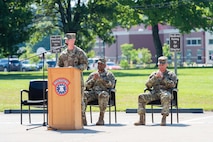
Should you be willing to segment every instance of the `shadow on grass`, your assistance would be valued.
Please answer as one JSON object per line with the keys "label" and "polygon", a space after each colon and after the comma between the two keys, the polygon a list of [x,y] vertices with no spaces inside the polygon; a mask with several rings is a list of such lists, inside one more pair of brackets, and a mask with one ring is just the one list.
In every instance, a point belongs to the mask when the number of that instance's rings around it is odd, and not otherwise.
{"label": "shadow on grass", "polygon": [[[37,74],[35,73],[30,73],[32,72],[26,73],[18,73],[20,72],[14,73],[14,72],[12,73],[0,74],[0,80],[17,80],[21,79],[24,80],[39,79],[43,79],[43,74],[39,72]],[[45,79],[47,79],[47,75],[45,73],[44,78]]]}
{"label": "shadow on grass", "polygon": [[[129,77],[133,76],[131,77],[138,76],[149,76],[150,74],[143,73],[143,71],[141,71],[141,73],[136,72],[138,73],[132,72],[130,71],[132,70],[128,70],[128,73],[126,70],[122,70],[120,71],[112,71],[116,78],[117,77],[124,77],[129,76]],[[90,76],[88,75],[92,72],[90,71],[85,72],[83,73],[85,77],[86,76]]]}
{"label": "shadow on grass", "polygon": [[[0,80],[16,80],[20,79],[24,80],[39,79],[43,79],[43,72],[9,72],[7,73],[0,73]],[[144,76],[148,76],[151,74],[143,73],[143,71],[139,72],[135,72],[130,70],[126,71],[127,70],[122,70],[120,71],[113,71],[113,73],[115,76],[116,77],[128,77],[126,76],[131,77]],[[83,72],[84,77],[85,76],[89,76],[89,74],[93,71],[85,71],[87,72]],[[46,70],[44,74],[44,79],[47,79],[47,74],[48,74]]]}

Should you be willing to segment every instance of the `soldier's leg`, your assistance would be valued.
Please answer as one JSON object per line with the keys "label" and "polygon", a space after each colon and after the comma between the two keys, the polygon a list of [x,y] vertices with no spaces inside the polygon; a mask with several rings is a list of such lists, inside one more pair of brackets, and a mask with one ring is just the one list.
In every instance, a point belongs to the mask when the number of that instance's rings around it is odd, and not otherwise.
{"label": "soldier's leg", "polygon": [[145,109],[145,105],[151,101],[158,99],[156,98],[158,97],[154,94],[148,93],[142,93],[144,94],[140,94],[138,98],[138,109],[137,111],[139,115],[139,121],[134,123],[134,125],[145,125],[145,114],[146,110]]}
{"label": "soldier's leg", "polygon": [[88,102],[92,101],[97,99],[97,96],[94,91],[84,91],[84,97],[83,101],[84,103],[84,107],[81,107],[84,109],[82,110],[84,115],[83,116],[83,124],[86,125],[87,125],[86,114],[85,114],[87,107]]}
{"label": "soldier's leg", "polygon": [[165,126],[166,124],[166,118],[169,114],[169,108],[172,98],[173,97],[171,93],[167,91],[163,91],[161,94],[160,99],[161,99],[162,109],[161,113],[162,115],[161,126]]}
{"label": "soldier's leg", "polygon": [[81,104],[82,108],[81,106],[82,112],[82,121],[84,126],[88,125],[87,124],[86,115],[85,113],[86,109],[85,96],[84,94],[88,92],[84,92],[84,87],[81,87],[81,97],[82,101],[81,99]]}
{"label": "soldier's leg", "polygon": [[103,90],[100,94],[99,92],[98,99],[100,112],[99,117],[98,123],[97,121],[96,125],[104,125],[104,118],[105,110],[106,110],[109,99],[109,95],[108,92],[104,91]]}

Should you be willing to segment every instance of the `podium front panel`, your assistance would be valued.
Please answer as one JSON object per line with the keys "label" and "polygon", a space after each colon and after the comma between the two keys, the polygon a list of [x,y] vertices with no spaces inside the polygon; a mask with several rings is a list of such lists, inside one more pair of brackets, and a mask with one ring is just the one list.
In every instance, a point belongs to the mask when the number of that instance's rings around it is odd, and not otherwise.
{"label": "podium front panel", "polygon": [[81,71],[75,68],[48,68],[48,124],[50,128],[52,128],[62,130],[69,130],[82,129],[83,127],[82,121],[81,106]]}

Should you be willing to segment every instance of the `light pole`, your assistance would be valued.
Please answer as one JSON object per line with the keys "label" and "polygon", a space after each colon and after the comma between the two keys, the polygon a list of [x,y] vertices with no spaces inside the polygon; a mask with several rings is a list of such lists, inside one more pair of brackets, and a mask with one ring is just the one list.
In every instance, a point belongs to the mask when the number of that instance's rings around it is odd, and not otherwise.
{"label": "light pole", "polygon": [[116,64],[118,64],[118,36],[116,34]]}

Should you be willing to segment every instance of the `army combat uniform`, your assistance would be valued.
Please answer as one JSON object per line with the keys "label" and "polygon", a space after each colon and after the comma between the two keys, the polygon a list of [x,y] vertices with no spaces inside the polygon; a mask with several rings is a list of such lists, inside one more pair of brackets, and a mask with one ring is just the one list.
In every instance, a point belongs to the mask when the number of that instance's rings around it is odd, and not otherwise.
{"label": "army combat uniform", "polygon": [[75,46],[73,50],[70,50],[66,49],[62,52],[61,53],[58,60],[57,65],[59,67],[69,67],[71,66],[78,69],[82,71],[81,76],[81,89],[82,105],[82,112],[83,112],[85,104],[84,106],[84,104],[83,97],[84,99],[84,94],[83,92],[84,88],[83,71],[83,70],[87,69],[87,65],[88,63],[86,53],[80,48],[76,46]]}
{"label": "army combat uniform", "polygon": [[153,101],[159,99],[161,100],[162,108],[161,114],[164,115],[168,116],[169,114],[169,107],[170,103],[173,98],[172,94],[171,93],[171,89],[174,88],[177,82],[176,74],[168,70],[166,70],[163,74],[163,78],[160,78],[156,77],[156,73],[158,72],[153,72],[149,77],[148,81],[146,83],[146,87],[151,89],[152,88],[153,90],[151,92],[145,93],[140,94],[138,100],[138,114],[145,114],[145,105],[151,101]]}
{"label": "army combat uniform", "polygon": [[[109,71],[105,70],[104,72],[100,73],[98,73],[98,71],[91,73],[86,81],[85,85],[86,89],[84,92],[85,98],[85,103],[87,106],[87,103],[91,101],[99,99],[98,100],[100,110],[100,114],[103,114],[104,116],[105,110],[106,110],[109,99],[108,87],[109,88],[113,88],[115,84],[115,78],[113,74]],[[97,72],[100,76],[100,78],[96,80],[93,79],[94,74],[97,74]],[[103,116],[100,116],[102,121],[103,121]],[[85,105],[85,109],[86,111],[86,107]]]}

